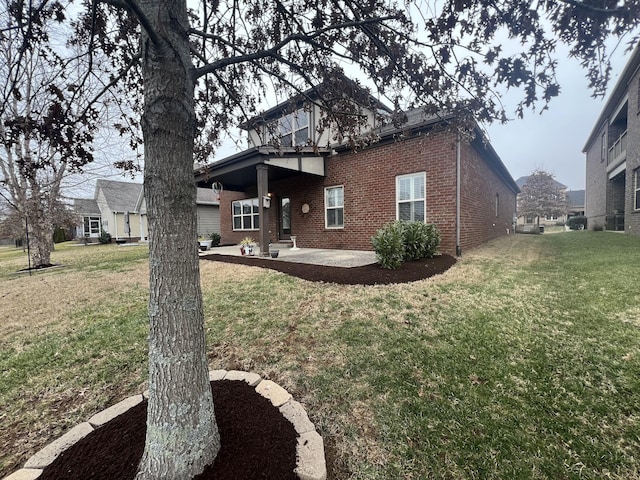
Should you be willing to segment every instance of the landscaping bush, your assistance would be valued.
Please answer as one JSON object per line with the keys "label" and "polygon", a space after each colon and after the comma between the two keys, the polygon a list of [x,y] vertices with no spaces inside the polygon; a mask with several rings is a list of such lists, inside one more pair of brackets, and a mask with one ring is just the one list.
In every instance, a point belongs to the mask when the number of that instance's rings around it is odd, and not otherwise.
{"label": "landscaping bush", "polygon": [[391,269],[396,269],[400,267],[403,262],[404,256],[403,227],[401,222],[393,222],[385,226],[377,231],[375,236],[371,240],[373,246],[376,253],[376,259],[382,268]]}
{"label": "landscaping bush", "polygon": [[413,222],[395,221],[381,228],[372,239],[372,243],[375,250],[378,263],[384,268],[396,269],[404,262],[433,257],[437,252],[440,241],[440,234],[435,224],[427,224],[417,221]]}
{"label": "landscaping bush", "polygon": [[567,224],[571,230],[581,230],[586,229],[587,225],[587,218],[583,216],[574,216],[576,217],[572,217],[567,220]]}
{"label": "landscaping bush", "polygon": [[405,248],[404,261],[411,261],[420,259],[433,257],[437,252],[440,241],[440,237],[439,232],[434,224],[427,224],[417,221],[412,222],[401,222],[403,230],[403,241]]}
{"label": "landscaping bush", "polygon": [[98,239],[101,244],[107,244],[111,243],[111,240],[112,238],[110,234],[104,230],[101,230],[101,232],[98,238]]}
{"label": "landscaping bush", "polygon": [[217,233],[214,232],[209,235],[209,236],[212,242],[212,247],[216,247],[220,245],[221,237],[221,235]]}
{"label": "landscaping bush", "polygon": [[64,242],[67,240],[66,235],[66,233],[64,229],[60,227],[56,227],[54,231],[53,239],[54,243],[59,243]]}

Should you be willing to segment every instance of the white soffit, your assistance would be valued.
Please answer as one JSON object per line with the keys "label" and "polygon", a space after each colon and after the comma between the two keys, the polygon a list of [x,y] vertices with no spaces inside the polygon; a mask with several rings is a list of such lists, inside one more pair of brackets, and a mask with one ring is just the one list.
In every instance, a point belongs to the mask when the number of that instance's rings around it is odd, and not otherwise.
{"label": "white soffit", "polygon": [[289,157],[279,158],[276,157],[267,159],[266,164],[277,167],[301,172],[323,176],[325,175],[324,158],[322,157]]}

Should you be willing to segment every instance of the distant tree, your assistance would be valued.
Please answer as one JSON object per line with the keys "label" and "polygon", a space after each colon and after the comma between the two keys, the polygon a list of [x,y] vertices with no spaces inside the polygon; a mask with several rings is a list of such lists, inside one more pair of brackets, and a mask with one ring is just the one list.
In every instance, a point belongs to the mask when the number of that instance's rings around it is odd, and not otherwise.
{"label": "distant tree", "polygon": [[540,222],[540,217],[548,217],[553,216],[558,217],[565,214],[567,209],[566,189],[556,182],[552,174],[541,170],[535,170],[527,179],[526,183],[521,187],[521,191],[518,195],[517,206],[519,215],[536,218],[538,226]]}
{"label": "distant tree", "polygon": [[[539,102],[546,103],[559,93],[555,72],[554,48],[559,41],[570,45],[571,53],[582,61],[596,92],[601,92],[609,76],[604,45],[610,35],[622,36],[639,27],[640,7],[637,1],[583,0],[485,2],[478,0],[462,0],[393,2],[385,0],[214,1],[158,0],[96,0],[56,12],[80,12],[74,44],[85,47],[87,64],[97,66],[93,56],[103,53],[110,68],[103,86],[137,98],[138,120],[130,117],[121,123],[121,131],[135,133],[139,125],[144,136],[145,192],[150,234],[149,365],[149,396],[146,443],[137,479],[190,479],[215,460],[220,445],[209,382],[196,237],[194,155],[206,159],[226,131],[257,112],[270,91],[302,94],[310,87],[327,86],[318,101],[344,129],[359,122],[358,109],[344,99],[343,68],[367,77],[378,96],[388,99],[397,110],[418,105],[430,114],[445,112],[483,121],[506,120],[507,116],[493,88],[500,84],[523,92],[517,114]],[[15,24],[40,26],[39,9],[61,3],[37,0],[13,3]],[[494,39],[501,34],[520,41],[518,52],[508,52]],[[28,47],[49,41],[37,30],[32,30]]]}
{"label": "distant tree", "polygon": [[32,266],[49,265],[55,226],[68,223],[64,218],[65,209],[62,205],[62,182],[69,175],[82,170],[83,166],[93,161],[92,143],[105,105],[100,100],[107,72],[96,62],[91,62],[84,51],[68,43],[72,28],[63,4],[57,1],[25,2],[10,0],[0,0],[0,195],[13,210],[12,219],[28,229]]}

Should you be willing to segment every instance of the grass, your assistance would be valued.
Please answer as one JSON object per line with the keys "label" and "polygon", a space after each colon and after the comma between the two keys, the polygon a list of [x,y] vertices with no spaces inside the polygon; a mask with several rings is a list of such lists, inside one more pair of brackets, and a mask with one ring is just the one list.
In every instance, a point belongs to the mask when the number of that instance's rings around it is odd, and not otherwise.
{"label": "grass", "polygon": [[[462,260],[444,275],[412,284],[369,287],[314,284],[268,270],[214,262],[200,263],[211,368],[252,370],[283,385],[304,405],[324,439],[334,479],[517,478],[640,479],[640,332],[640,238],[606,232],[569,232],[543,235],[513,235],[466,253]],[[50,440],[101,409],[146,387],[146,247],[117,248],[110,246],[79,248],[64,246],[54,252],[53,261],[66,267],[30,277],[11,273],[25,258],[13,250],[0,252],[0,338],[0,476],[9,473]]]}

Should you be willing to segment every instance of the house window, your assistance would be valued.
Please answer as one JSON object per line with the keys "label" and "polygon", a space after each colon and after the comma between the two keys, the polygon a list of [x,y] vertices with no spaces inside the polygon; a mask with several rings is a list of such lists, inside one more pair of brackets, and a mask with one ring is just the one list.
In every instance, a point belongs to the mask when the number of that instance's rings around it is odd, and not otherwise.
{"label": "house window", "polygon": [[325,188],[325,222],[326,228],[344,228],[344,186],[336,186],[334,187],[329,187]]}
{"label": "house window", "polygon": [[233,202],[232,205],[233,230],[255,230],[259,229],[259,206],[257,197]]}
{"label": "house window", "polygon": [[101,221],[100,217],[84,217],[84,237],[99,237],[101,230]]}
{"label": "house window", "polygon": [[634,204],[635,210],[640,210],[640,168],[634,170]]}
{"label": "house window", "polygon": [[425,207],[426,203],[425,194],[426,174],[423,172],[421,173],[406,175],[396,177],[397,219],[405,221],[425,221]]}
{"label": "house window", "polygon": [[606,140],[606,132],[603,132],[601,136],[601,161],[604,161],[607,157],[607,149],[608,151]]}
{"label": "house window", "polygon": [[303,110],[297,110],[296,112],[286,115],[278,120],[278,133],[281,146],[294,146],[305,145],[309,138],[309,113]]}
{"label": "house window", "polygon": [[496,193],[495,200],[495,216],[498,217],[499,217],[499,195],[500,194]]}
{"label": "house window", "polygon": [[546,215],[545,218],[546,221],[557,221],[558,219],[559,218],[555,215]]}

